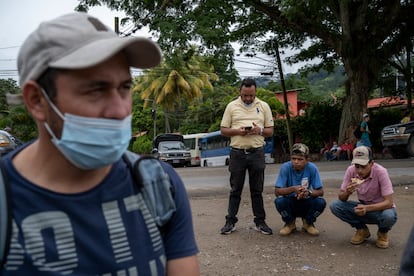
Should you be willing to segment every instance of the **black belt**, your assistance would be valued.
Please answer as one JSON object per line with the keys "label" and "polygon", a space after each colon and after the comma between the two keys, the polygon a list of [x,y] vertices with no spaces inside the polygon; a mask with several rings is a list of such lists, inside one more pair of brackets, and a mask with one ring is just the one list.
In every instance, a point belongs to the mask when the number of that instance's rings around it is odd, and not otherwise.
{"label": "black belt", "polygon": [[253,148],[248,148],[244,149],[236,148],[232,147],[231,150],[242,152],[246,154],[253,153],[260,150],[263,150],[263,147]]}

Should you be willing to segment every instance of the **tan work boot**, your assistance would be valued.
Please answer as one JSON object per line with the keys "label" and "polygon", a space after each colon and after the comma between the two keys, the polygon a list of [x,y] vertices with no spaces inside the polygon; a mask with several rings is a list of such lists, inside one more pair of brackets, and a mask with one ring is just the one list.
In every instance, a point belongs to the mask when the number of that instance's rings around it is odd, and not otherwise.
{"label": "tan work boot", "polygon": [[377,237],[376,246],[379,248],[385,249],[388,248],[389,244],[388,233],[377,232]]}
{"label": "tan work boot", "polygon": [[286,236],[290,234],[294,231],[296,230],[296,225],[294,220],[293,222],[289,224],[285,224],[283,228],[282,228],[279,233],[281,234],[279,235]]}
{"label": "tan work boot", "polygon": [[355,234],[352,238],[350,242],[355,245],[357,245],[361,244],[367,239],[370,237],[370,233],[368,228],[363,228],[365,229],[358,229]]}
{"label": "tan work boot", "polygon": [[302,228],[303,230],[313,236],[315,236],[319,235],[319,230],[313,225],[315,224],[308,224],[305,219],[302,218],[303,225]]}

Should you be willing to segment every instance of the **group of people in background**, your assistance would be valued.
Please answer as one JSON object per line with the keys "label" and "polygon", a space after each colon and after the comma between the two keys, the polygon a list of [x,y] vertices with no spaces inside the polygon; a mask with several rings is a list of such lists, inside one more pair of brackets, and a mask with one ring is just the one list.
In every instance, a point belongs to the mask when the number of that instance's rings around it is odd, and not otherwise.
{"label": "group of people in background", "polygon": [[356,143],[353,142],[353,139],[349,138],[341,145],[338,145],[337,141],[333,141],[331,146],[330,143],[325,143],[324,147],[319,151],[323,156],[325,160],[329,161],[340,160],[352,160],[352,153],[355,147],[361,146],[365,146],[371,149],[372,145],[370,138],[370,131],[368,123],[370,119],[369,113],[363,113],[362,120],[359,125],[359,129],[362,136],[358,137]]}
{"label": "group of people in background", "polygon": [[340,160],[352,160],[352,151],[353,151],[355,147],[353,143],[352,143],[349,138],[346,142],[339,146],[336,141],[333,141],[332,145],[330,148],[328,143],[325,144],[325,147],[321,149],[320,153],[324,156],[325,160],[329,161]]}

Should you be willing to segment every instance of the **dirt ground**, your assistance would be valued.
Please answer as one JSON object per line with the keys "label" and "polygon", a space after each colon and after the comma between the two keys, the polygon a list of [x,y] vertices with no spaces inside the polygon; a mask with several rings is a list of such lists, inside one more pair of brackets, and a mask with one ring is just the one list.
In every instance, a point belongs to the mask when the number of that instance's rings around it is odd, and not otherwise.
{"label": "dirt ground", "polygon": [[273,235],[264,235],[252,229],[253,221],[249,191],[245,188],[238,216],[237,231],[229,235],[222,235],[218,232],[224,224],[228,198],[228,191],[224,189],[206,193],[193,191],[189,194],[192,208],[195,231],[200,252],[199,259],[202,275],[353,275],[398,275],[400,261],[410,231],[413,224],[414,196],[414,185],[394,187],[394,200],[397,205],[398,220],[394,228],[389,232],[390,244],[389,249],[380,249],[375,246],[377,227],[370,224],[371,238],[362,245],[352,245],[349,241],[355,231],[348,225],[333,216],[328,207],[330,202],[336,198],[338,190],[334,188],[324,188],[327,207],[315,224],[320,231],[319,237],[313,237],[301,231],[302,221],[297,219],[297,231],[287,237],[283,237],[278,234],[283,223],[274,206],[273,188],[267,187],[264,193],[265,208],[267,216],[266,222],[273,230]]}

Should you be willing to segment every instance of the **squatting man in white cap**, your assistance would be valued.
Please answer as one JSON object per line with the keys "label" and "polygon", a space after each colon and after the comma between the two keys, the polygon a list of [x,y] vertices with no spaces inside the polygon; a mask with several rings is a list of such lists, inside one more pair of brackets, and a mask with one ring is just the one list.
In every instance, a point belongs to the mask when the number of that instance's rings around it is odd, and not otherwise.
{"label": "squatting man in white cap", "polygon": [[176,213],[171,221],[166,234],[161,237],[155,225],[148,225],[145,215],[141,210],[137,187],[122,157],[128,146],[131,136],[131,120],[132,104],[130,67],[149,68],[159,65],[161,58],[161,52],[158,46],[149,39],[132,37],[120,38],[97,19],[85,13],[71,13],[43,23],[26,39],[18,55],[18,68],[24,103],[36,122],[39,138],[2,159],[11,189],[13,225],[12,240],[6,264],[0,271],[0,275],[58,275],[199,275],[199,267],[196,255],[198,251],[194,236],[190,207],[182,181],[170,166],[163,164],[164,170],[168,173],[175,191]]}
{"label": "squatting man in white cap", "polygon": [[[356,229],[355,235],[352,237],[350,242],[355,245],[361,244],[371,236],[367,224],[376,224],[378,227],[376,246],[380,248],[388,248],[389,244],[389,240],[388,233],[397,221],[397,216],[393,199],[393,186],[387,171],[384,167],[374,162],[371,149],[365,146],[360,146],[354,149],[352,164],[346,170],[337,200],[333,201],[329,206],[333,214]],[[358,201],[349,200],[350,195],[356,192]]]}

